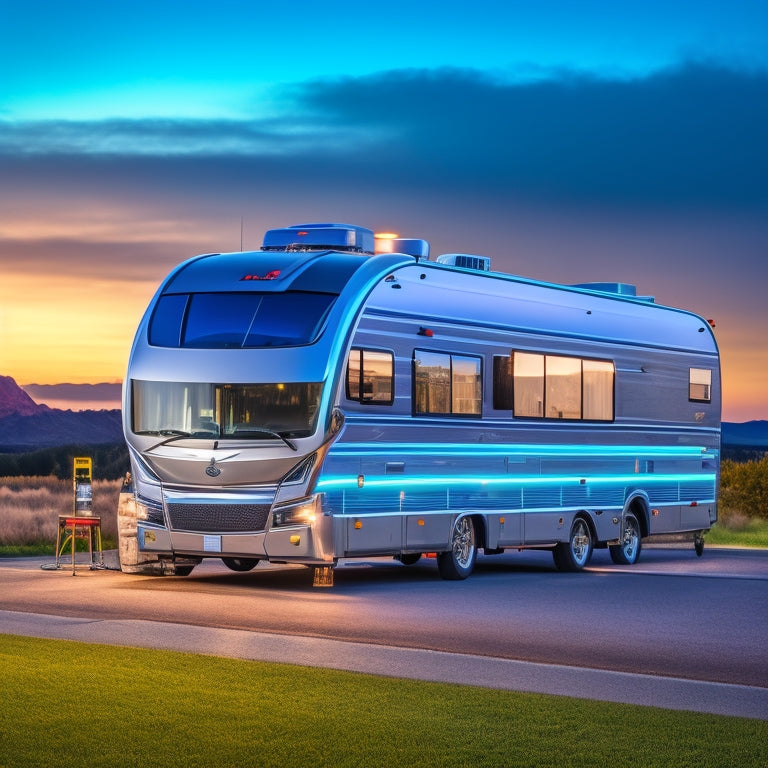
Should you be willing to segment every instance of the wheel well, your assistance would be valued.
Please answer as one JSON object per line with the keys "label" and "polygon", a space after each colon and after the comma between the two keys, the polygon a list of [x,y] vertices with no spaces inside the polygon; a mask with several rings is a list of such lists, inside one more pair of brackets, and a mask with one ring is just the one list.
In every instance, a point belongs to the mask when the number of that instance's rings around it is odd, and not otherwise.
{"label": "wheel well", "polygon": [[484,516],[480,515],[470,515],[475,527],[478,548],[483,548],[487,545],[486,526],[486,522]]}
{"label": "wheel well", "polygon": [[635,497],[630,503],[626,510],[634,514],[638,521],[640,528],[641,537],[645,537],[648,536],[649,527],[648,520],[648,509],[646,501],[641,497]]}
{"label": "wheel well", "polygon": [[585,521],[589,529],[592,538],[593,544],[597,544],[597,536],[596,529],[590,514],[585,511],[581,511],[574,515],[571,525],[572,526],[576,519],[580,518]]}

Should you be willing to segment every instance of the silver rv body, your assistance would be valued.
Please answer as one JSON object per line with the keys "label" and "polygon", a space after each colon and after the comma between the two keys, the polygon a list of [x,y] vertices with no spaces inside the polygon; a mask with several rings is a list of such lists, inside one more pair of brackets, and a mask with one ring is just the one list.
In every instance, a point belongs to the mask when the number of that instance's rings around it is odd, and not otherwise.
{"label": "silver rv body", "polygon": [[164,281],[138,327],[124,387],[124,426],[132,463],[136,516],[120,527],[127,539],[135,536],[134,566],[154,562],[167,572],[187,573],[204,557],[221,557],[233,570],[246,570],[261,560],[304,564],[329,574],[337,559],[388,554],[409,564],[425,553],[435,553],[440,574],[453,580],[470,575],[478,550],[497,554],[509,548],[551,548],[558,568],[575,571],[588,563],[593,547],[608,546],[616,563],[635,563],[645,538],[692,533],[700,555],[703,534],[716,519],[720,444],[720,378],[717,346],[709,324],[692,313],[657,305],[625,284],[557,285],[491,272],[485,259],[456,253],[430,261],[424,241],[393,241],[386,247],[408,253],[374,253],[372,231],[343,225],[307,225],[268,232],[261,251],[200,256],[181,264]]}

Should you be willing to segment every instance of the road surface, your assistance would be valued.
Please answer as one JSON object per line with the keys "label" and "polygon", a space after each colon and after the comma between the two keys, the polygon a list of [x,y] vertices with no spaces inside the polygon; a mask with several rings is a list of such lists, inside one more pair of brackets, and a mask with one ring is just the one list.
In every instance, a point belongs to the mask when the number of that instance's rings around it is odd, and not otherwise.
{"label": "road surface", "polygon": [[[708,690],[713,701],[733,695],[747,701],[747,708],[724,711],[768,718],[768,552],[708,548],[701,559],[690,549],[645,549],[637,566],[623,568],[613,565],[605,552],[597,551],[587,571],[573,574],[555,572],[549,552],[522,552],[479,558],[475,573],[466,581],[450,582],[439,579],[434,561],[425,559],[410,568],[385,558],[341,562],[332,589],[312,588],[309,570],[294,566],[260,566],[246,574],[231,573],[217,560],[206,561],[186,577],[148,577],[79,568],[74,578],[70,569],[42,570],[40,560],[0,560],[0,626],[4,632],[43,634],[58,621],[54,636],[72,636],[60,629],[64,625],[79,639],[109,642],[103,635],[110,626],[121,643],[183,648],[183,634],[194,651],[345,667],[383,673],[418,677],[418,667],[440,666],[450,673],[431,673],[425,677],[475,683],[510,687],[508,678],[533,680],[516,687],[538,691],[536,681],[559,678],[546,691],[630,701],[647,688],[640,703],[696,709]],[[684,691],[682,703],[666,699],[661,681],[676,681]],[[593,690],[587,672],[611,683],[612,696]],[[369,658],[375,649],[373,662],[350,662],[358,653]]]}

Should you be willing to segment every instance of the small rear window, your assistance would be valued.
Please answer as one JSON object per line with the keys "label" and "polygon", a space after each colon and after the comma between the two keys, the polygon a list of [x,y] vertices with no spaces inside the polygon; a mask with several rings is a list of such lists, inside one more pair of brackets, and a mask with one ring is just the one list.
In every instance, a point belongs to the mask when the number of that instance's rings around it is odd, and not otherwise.
{"label": "small rear window", "polygon": [[708,369],[689,368],[689,400],[697,402],[711,402],[711,387],[712,371]]}

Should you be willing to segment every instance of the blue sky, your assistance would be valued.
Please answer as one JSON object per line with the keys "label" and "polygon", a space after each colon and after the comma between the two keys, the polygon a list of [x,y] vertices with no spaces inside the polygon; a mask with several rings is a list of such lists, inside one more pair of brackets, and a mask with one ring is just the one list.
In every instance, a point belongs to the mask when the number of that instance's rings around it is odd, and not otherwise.
{"label": "blue sky", "polygon": [[359,2],[203,2],[91,0],[5,0],[0,7],[0,64],[3,75],[3,114],[10,119],[96,119],[112,117],[261,117],[261,96],[267,93],[279,98],[281,86],[322,78],[359,77],[388,70],[409,69],[469,68],[514,81],[547,78],[560,69],[614,78],[641,76],[688,60],[729,62],[743,68],[768,66],[768,12],[764,0],[658,2],[631,0],[624,2],[549,0],[530,2],[488,0],[427,2],[394,0],[385,4]]}
{"label": "blue sky", "polygon": [[[285,3],[2,0],[0,11],[0,268],[0,371],[24,383],[120,380],[132,331],[155,286],[173,265],[196,252],[239,249],[258,246],[264,229],[302,221],[338,219],[431,240],[434,252],[461,251],[491,255],[498,269],[556,282],[619,281],[636,283],[640,292],[715,319],[723,360],[726,418],[768,418],[768,313],[764,298],[768,266],[768,2],[493,2]],[[75,307],[67,297],[85,291],[91,300]],[[37,313],[27,297],[40,295]]]}

